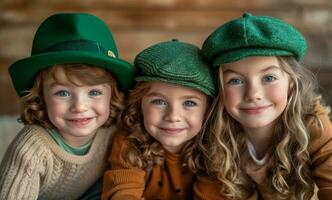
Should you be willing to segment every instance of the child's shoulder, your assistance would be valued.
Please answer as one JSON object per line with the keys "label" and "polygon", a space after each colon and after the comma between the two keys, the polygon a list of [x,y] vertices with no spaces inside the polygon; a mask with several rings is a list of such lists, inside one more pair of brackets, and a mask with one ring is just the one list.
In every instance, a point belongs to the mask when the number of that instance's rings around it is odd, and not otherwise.
{"label": "child's shoulder", "polygon": [[129,143],[128,135],[129,137],[129,132],[123,129],[120,128],[116,130],[113,137],[113,147],[122,148],[125,146],[128,146],[130,142]]}
{"label": "child's shoulder", "polygon": [[329,115],[329,108],[321,105],[317,105],[315,109],[315,113],[312,117],[312,119],[308,123],[309,132],[310,136],[310,140],[309,151],[313,153],[320,149],[324,146],[331,146],[331,150],[332,148],[332,128],[331,121]]}
{"label": "child's shoulder", "polygon": [[33,142],[38,144],[44,140],[44,136],[46,132],[46,129],[38,125],[25,125],[20,131],[15,138],[14,141],[16,141],[29,142],[27,143]]}
{"label": "child's shoulder", "polygon": [[326,128],[327,130],[331,128],[331,123],[329,115],[330,113],[330,108],[321,104],[320,101],[319,101],[314,104],[314,105],[311,113],[309,114],[308,115],[307,119],[305,120],[311,136],[313,138],[322,134],[324,134],[321,132],[326,132]]}
{"label": "child's shoulder", "polygon": [[25,161],[36,159],[46,153],[46,154],[50,152],[50,150],[47,144],[45,144],[44,140],[45,140],[43,135],[45,131],[45,129],[39,126],[33,125],[25,125],[21,130],[16,136],[8,147],[7,151],[5,156],[9,157],[14,158],[17,160],[27,160]]}
{"label": "child's shoulder", "polygon": [[128,138],[129,132],[123,129],[118,129],[115,133],[114,138],[113,136],[112,148],[111,157],[122,158],[124,154],[128,151],[130,144],[130,142]]}
{"label": "child's shoulder", "polygon": [[94,139],[94,144],[95,142],[99,143],[103,143],[105,142],[109,143],[107,142],[113,139],[116,133],[117,129],[117,127],[115,126],[112,126],[104,128],[99,128]]}

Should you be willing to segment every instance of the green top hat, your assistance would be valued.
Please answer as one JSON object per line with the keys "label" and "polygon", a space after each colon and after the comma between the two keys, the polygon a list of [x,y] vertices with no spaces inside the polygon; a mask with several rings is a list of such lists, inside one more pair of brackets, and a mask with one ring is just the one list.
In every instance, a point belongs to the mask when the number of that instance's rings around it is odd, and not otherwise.
{"label": "green top hat", "polygon": [[42,70],[56,64],[77,63],[92,64],[111,71],[115,77],[121,89],[126,92],[133,82],[135,68],[129,63],[123,60],[119,59],[118,52],[112,34],[105,23],[100,19],[93,15],[85,13],[59,13],[48,17],[39,27],[34,38],[32,47],[31,56],[20,60],[12,64],[9,68],[9,72],[16,91],[19,96],[23,96],[25,91],[29,89],[33,86],[35,76]]}
{"label": "green top hat", "polygon": [[138,54],[135,59],[134,63],[138,71],[135,80],[138,81],[158,81],[186,86],[200,91],[210,96],[215,95],[215,88],[214,81],[208,66],[202,57],[200,49],[193,45],[175,40],[158,43],[147,48]]}
{"label": "green top hat", "polygon": [[299,61],[305,54],[307,47],[305,39],[299,31],[289,24],[276,18],[265,16],[254,16],[249,13],[244,13],[242,17],[230,21],[222,25],[209,35],[203,44],[202,50],[205,58],[215,66],[219,66],[220,64],[234,62],[249,56],[293,56]]}

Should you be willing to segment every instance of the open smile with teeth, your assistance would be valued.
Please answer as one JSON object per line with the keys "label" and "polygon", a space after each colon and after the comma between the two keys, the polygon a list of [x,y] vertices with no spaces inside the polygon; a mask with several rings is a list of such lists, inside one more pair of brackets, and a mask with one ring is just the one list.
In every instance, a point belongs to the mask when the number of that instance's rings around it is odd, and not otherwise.
{"label": "open smile with teeth", "polygon": [[70,119],[68,121],[74,124],[80,125],[84,125],[89,123],[92,119],[92,117],[88,118],[84,118]]}

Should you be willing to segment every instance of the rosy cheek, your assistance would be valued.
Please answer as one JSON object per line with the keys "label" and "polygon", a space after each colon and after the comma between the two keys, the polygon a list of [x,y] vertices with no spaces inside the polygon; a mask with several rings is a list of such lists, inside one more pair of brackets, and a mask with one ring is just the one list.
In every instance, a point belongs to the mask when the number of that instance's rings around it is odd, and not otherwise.
{"label": "rosy cheek", "polygon": [[57,107],[63,107],[63,105],[59,103],[52,101],[50,101],[48,105],[48,108],[51,109],[55,109]]}
{"label": "rosy cheek", "polygon": [[147,106],[143,108],[142,107],[143,113],[143,118],[145,126],[149,126],[154,120],[158,120],[160,115],[158,111],[155,110],[148,106]]}
{"label": "rosy cheek", "polygon": [[51,99],[46,99],[45,101],[47,108],[48,112],[52,110],[55,110],[56,107],[58,107],[58,104],[54,101]]}
{"label": "rosy cheek", "polygon": [[99,109],[102,110],[109,110],[110,108],[110,102],[108,101],[104,101],[106,102],[101,102],[97,104],[96,104]]}
{"label": "rosy cheek", "polygon": [[268,91],[268,95],[270,100],[274,101],[275,104],[281,106],[281,107],[285,107],[287,103],[288,99],[288,93],[287,86],[280,85],[278,86],[269,88]]}
{"label": "rosy cheek", "polygon": [[110,105],[111,101],[110,99],[102,99],[101,101],[93,102],[93,105],[101,109],[110,109]]}
{"label": "rosy cheek", "polygon": [[276,101],[277,102],[278,102],[279,107],[282,107],[284,109],[286,107],[288,98],[287,95],[283,95],[281,94],[275,97]]}
{"label": "rosy cheek", "polygon": [[235,88],[230,89],[232,88],[226,88],[224,91],[224,104],[227,106],[229,106],[237,104],[241,99],[241,91],[237,90],[233,89]]}

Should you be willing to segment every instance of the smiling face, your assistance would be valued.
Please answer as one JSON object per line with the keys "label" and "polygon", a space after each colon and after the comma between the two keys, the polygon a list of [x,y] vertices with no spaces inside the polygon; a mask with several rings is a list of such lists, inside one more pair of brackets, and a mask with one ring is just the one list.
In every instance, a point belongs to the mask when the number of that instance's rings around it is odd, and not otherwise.
{"label": "smiling face", "polygon": [[287,104],[289,85],[289,76],[282,70],[281,66],[276,57],[261,57],[248,57],[236,62],[224,64],[221,67],[220,74],[224,90],[224,104],[228,113],[244,127],[244,129],[257,129],[262,128],[270,130],[274,127],[274,123],[284,110]]}
{"label": "smiling face", "polygon": [[197,135],[201,129],[207,107],[207,95],[199,91],[178,85],[159,82],[153,82],[150,89],[142,99],[142,109],[145,129],[150,135],[161,143],[164,148],[170,152],[176,153],[179,152],[185,143]]}
{"label": "smiling face", "polygon": [[84,144],[92,138],[95,134],[97,129],[103,125],[108,120],[110,112],[111,90],[110,86],[108,83],[89,86],[85,85],[75,85],[67,80],[63,70],[58,70],[56,75],[64,80],[60,83],[50,76],[43,83],[43,91],[47,112],[49,119],[69,145],[75,146],[79,146]]}

